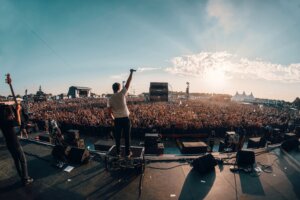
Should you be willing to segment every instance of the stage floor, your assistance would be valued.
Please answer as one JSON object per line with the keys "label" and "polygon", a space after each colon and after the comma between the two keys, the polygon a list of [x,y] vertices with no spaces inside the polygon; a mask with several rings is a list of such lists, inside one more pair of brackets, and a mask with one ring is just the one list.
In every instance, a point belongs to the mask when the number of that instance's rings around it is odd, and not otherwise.
{"label": "stage floor", "polygon": [[[272,165],[273,173],[262,172],[260,176],[251,175],[244,172],[236,173],[231,172],[228,165],[216,166],[215,171],[202,175],[195,172],[185,160],[191,158],[189,157],[171,155],[161,156],[146,157],[147,162],[143,182],[143,187],[140,199],[162,200],[163,199],[220,199],[224,200],[229,199],[300,199],[300,166],[298,161],[293,156],[299,156],[299,152],[295,152],[291,155],[283,154],[278,148],[268,153],[262,153],[256,157],[256,162],[260,162],[261,164]],[[105,170],[103,159],[99,156],[93,157],[89,163],[81,166],[77,166],[69,173],[55,167],[51,155],[51,147],[36,144],[22,141],[23,148],[26,153],[28,163],[29,173],[36,181],[30,186],[23,187],[19,181],[11,156],[7,150],[2,136],[0,136],[0,199],[20,199],[24,200],[31,199],[73,199],[139,199],[139,185],[140,177],[133,170],[113,171],[109,172]],[[214,157],[227,157],[232,155],[214,153]]]}

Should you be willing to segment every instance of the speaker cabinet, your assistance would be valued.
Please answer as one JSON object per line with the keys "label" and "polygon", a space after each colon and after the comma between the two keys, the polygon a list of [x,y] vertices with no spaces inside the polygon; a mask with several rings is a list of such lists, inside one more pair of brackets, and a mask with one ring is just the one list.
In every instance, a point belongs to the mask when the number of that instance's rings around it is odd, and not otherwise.
{"label": "speaker cabinet", "polygon": [[51,141],[49,133],[44,131],[45,132],[40,133],[38,136],[39,140],[45,142],[50,142]]}
{"label": "speaker cabinet", "polygon": [[70,162],[72,163],[79,164],[83,164],[88,163],[90,156],[90,152],[86,149],[77,148],[73,147],[68,147],[66,150],[67,157]]}
{"label": "speaker cabinet", "polygon": [[66,132],[68,133],[65,133],[65,140],[71,141],[78,140],[80,137],[79,130],[75,130],[71,129]]}
{"label": "speaker cabinet", "polygon": [[59,161],[66,162],[67,159],[65,153],[65,147],[61,145],[56,145],[55,147],[54,145],[52,152],[52,156],[53,156],[55,160]]}
{"label": "speaker cabinet", "polygon": [[281,144],[281,148],[286,151],[288,152],[298,148],[299,144],[299,140],[296,138],[291,138],[293,139],[289,139],[285,141]]}
{"label": "speaker cabinet", "polygon": [[95,150],[103,151],[107,151],[116,143],[112,140],[100,140],[95,143],[94,144]]}
{"label": "speaker cabinet", "polygon": [[241,167],[245,167],[252,166],[255,162],[255,153],[253,151],[245,150],[241,150],[237,152],[236,157],[236,161],[237,165]]}
{"label": "speaker cabinet", "polygon": [[214,169],[217,164],[216,160],[215,159],[211,154],[207,154],[207,155],[202,156],[194,160],[191,164],[193,167],[193,169],[200,173],[206,173],[211,171],[214,170]]}

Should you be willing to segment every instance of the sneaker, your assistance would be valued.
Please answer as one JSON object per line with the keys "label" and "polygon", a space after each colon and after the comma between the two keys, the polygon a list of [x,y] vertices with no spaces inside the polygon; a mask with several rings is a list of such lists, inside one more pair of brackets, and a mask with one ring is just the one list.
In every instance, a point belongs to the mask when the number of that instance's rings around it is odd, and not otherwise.
{"label": "sneaker", "polygon": [[33,183],[34,179],[30,177],[28,178],[23,180],[23,185],[25,186],[30,184]]}

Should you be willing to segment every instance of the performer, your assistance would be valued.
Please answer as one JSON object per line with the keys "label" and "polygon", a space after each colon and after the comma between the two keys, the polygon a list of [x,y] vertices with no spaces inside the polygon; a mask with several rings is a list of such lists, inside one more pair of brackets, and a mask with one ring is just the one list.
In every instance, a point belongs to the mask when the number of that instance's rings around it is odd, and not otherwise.
{"label": "performer", "polygon": [[11,105],[6,105],[2,103],[0,103],[0,128],[5,138],[6,144],[8,149],[12,156],[19,175],[24,186],[32,183],[33,179],[28,175],[27,162],[21,145],[20,144],[15,131],[14,127],[20,125],[21,123],[21,119],[20,115],[21,107],[20,105],[17,105],[17,116],[15,116]]}
{"label": "performer", "polygon": [[117,154],[120,158],[120,146],[121,134],[123,130],[123,132],[125,139],[125,156],[129,158],[133,154],[130,150],[130,143],[131,127],[131,123],[129,117],[130,113],[127,106],[126,101],[126,97],[132,78],[133,72],[137,71],[132,69],[131,68],[130,73],[124,88],[121,91],[121,85],[118,83],[113,83],[112,88],[114,93],[110,98],[108,101],[108,111],[110,116],[114,121],[115,130],[114,133],[115,142],[116,142]]}

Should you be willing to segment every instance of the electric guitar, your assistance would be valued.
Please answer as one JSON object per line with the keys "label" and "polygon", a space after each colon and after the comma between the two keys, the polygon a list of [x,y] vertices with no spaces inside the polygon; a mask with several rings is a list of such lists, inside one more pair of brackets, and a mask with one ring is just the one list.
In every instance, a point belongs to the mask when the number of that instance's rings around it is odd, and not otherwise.
{"label": "electric guitar", "polygon": [[9,73],[7,74],[6,75],[6,82],[10,87],[11,92],[13,97],[13,99],[15,103],[15,116],[19,125],[21,125],[21,121],[20,112],[19,114],[20,110],[18,110],[18,103],[13,89],[12,82],[11,78]]}

